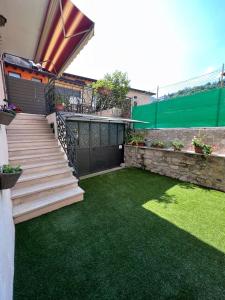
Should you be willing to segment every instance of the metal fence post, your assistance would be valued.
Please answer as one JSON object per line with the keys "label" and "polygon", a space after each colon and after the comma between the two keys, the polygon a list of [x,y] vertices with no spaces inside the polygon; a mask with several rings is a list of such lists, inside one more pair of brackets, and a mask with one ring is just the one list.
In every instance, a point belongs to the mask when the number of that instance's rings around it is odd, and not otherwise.
{"label": "metal fence post", "polygon": [[158,114],[158,105],[159,99],[158,101],[159,95],[159,86],[157,86],[157,90],[156,94],[157,98],[156,102],[155,115],[155,128],[157,128],[157,124]]}
{"label": "metal fence post", "polygon": [[[221,95],[222,91],[220,88],[219,91],[217,106],[217,111],[216,122],[216,126],[219,127],[220,116],[221,104]],[[225,87],[224,86],[223,78],[224,76],[224,64],[222,64],[222,67],[220,81],[221,81],[220,84],[221,88]]]}
{"label": "metal fence post", "polygon": [[224,75],[224,64],[222,64],[221,77],[221,87],[225,86],[224,85],[223,79]]}

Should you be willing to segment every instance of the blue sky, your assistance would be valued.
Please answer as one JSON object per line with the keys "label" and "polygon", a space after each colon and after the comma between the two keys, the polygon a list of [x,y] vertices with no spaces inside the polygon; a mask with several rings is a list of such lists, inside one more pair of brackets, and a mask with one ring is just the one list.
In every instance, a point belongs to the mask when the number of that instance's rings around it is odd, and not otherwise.
{"label": "blue sky", "polygon": [[83,12],[95,22],[95,35],[66,71],[71,73],[99,79],[103,77],[105,73],[120,70],[127,73],[133,87],[152,91],[157,85],[165,85],[190,78],[220,68],[225,59],[225,39],[224,35],[225,27],[224,19],[225,15],[225,0],[219,0],[105,0],[88,1],[83,0],[72,0]]}

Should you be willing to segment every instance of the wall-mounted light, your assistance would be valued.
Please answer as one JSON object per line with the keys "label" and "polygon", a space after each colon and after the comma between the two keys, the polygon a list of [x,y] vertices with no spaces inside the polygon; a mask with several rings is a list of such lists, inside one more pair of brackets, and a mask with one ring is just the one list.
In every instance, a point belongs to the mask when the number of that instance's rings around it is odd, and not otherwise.
{"label": "wall-mounted light", "polygon": [[0,27],[6,26],[4,25],[7,23],[7,19],[2,15],[0,15]]}

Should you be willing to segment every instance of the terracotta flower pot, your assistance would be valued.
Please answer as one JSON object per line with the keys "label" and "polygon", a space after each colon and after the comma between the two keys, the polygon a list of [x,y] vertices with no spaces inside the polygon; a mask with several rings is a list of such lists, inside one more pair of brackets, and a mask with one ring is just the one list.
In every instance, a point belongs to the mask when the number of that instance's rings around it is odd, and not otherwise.
{"label": "terracotta flower pot", "polygon": [[0,173],[0,190],[7,189],[11,189],[14,185],[15,187],[15,185],[22,173],[22,171],[21,171],[17,173]]}
{"label": "terracotta flower pot", "polygon": [[138,142],[138,146],[145,146],[145,143],[143,142]]}
{"label": "terracotta flower pot", "polygon": [[196,153],[203,154],[203,150],[202,147],[196,146],[194,146],[195,152]]}
{"label": "terracotta flower pot", "polygon": [[64,105],[62,104],[57,104],[55,105],[56,111],[64,111]]}
{"label": "terracotta flower pot", "polygon": [[9,125],[11,122],[15,117],[16,116],[12,114],[7,112],[1,111],[0,112],[0,124],[7,125]]}
{"label": "terracotta flower pot", "polygon": [[134,142],[130,143],[127,143],[133,146],[145,146],[145,143],[143,142]]}

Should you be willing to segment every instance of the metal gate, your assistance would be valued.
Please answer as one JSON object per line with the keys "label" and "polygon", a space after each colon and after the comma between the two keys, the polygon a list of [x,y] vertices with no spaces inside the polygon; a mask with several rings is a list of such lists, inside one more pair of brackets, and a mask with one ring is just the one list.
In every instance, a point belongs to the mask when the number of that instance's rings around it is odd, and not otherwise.
{"label": "metal gate", "polygon": [[45,84],[28,80],[16,78],[6,75],[6,81],[8,97],[9,102],[19,106],[24,113],[39,114],[46,114],[45,90]]}
{"label": "metal gate", "polygon": [[73,130],[77,137],[77,157],[78,171],[80,176],[92,173],[99,171],[108,169],[119,166],[123,162],[124,152],[124,123],[113,123],[86,121],[74,121],[67,121],[69,126]]}

